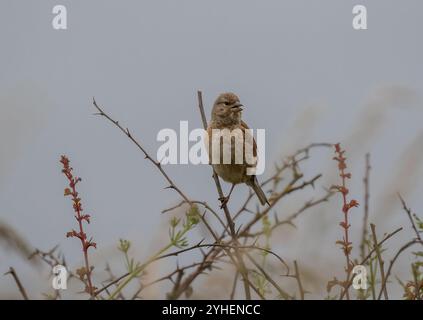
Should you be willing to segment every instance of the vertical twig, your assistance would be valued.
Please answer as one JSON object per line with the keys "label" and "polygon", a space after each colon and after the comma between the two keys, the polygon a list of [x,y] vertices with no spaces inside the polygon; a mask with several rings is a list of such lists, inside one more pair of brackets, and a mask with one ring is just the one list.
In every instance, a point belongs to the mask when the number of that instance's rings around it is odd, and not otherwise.
{"label": "vertical twig", "polygon": [[236,292],[236,287],[239,275],[239,271],[237,270],[236,270],[234,278],[231,292],[230,296],[230,300],[233,300]]}
{"label": "vertical twig", "polygon": [[90,215],[86,214],[83,214],[83,210],[81,200],[78,193],[76,189],[76,185],[81,181],[81,178],[74,176],[72,172],[73,168],[70,165],[70,161],[66,156],[62,155],[60,161],[63,166],[62,173],[65,175],[69,182],[69,187],[65,188],[64,192],[64,196],[71,196],[73,204],[73,209],[75,214],[75,218],[78,223],[79,231],[72,230],[66,234],[66,237],[74,237],[80,239],[84,258],[85,266],[85,274],[87,281],[87,287],[85,288],[86,292],[90,294],[91,298],[95,298],[95,293],[96,287],[93,286],[92,279],[92,268],[89,262],[88,254],[88,250],[91,246],[95,248],[97,247],[96,243],[91,240],[93,239],[87,239],[87,235],[84,231],[83,225],[83,221],[90,223]]}
{"label": "vertical twig", "polygon": [[298,265],[296,260],[294,260],[295,276],[296,279],[298,284],[300,296],[301,300],[304,300],[305,292],[303,288],[303,287],[300,276]]}
{"label": "vertical twig", "polygon": [[364,200],[364,207],[363,226],[361,242],[360,247],[360,253],[361,259],[364,259],[365,255],[365,245],[367,237],[368,231],[367,225],[368,221],[369,211],[369,201],[370,195],[369,182],[371,166],[370,165],[370,155],[368,152],[366,155],[365,162],[366,164],[365,175],[363,179],[364,187],[365,191]]}
{"label": "vertical twig", "polygon": [[[378,262],[379,262],[379,266],[381,275],[381,279],[382,283],[385,283],[384,260],[383,262],[382,258],[380,248],[378,244],[375,228],[375,226],[374,224],[370,224],[371,228],[374,245]],[[383,288],[383,291],[385,299],[386,300],[388,300],[388,295],[387,290],[385,285]]]}
{"label": "vertical twig", "polygon": [[[347,188],[346,181],[347,179],[351,179],[351,173],[346,172],[347,167],[346,163],[345,150],[342,149],[338,142],[335,146],[335,156],[334,158],[338,163],[339,176],[341,177],[341,185],[331,187],[341,193],[342,197],[343,203],[342,211],[344,215],[344,220],[340,222],[340,226],[344,229],[344,236],[342,241],[337,241],[337,244],[340,244],[346,258],[346,278],[344,291],[346,295],[347,300],[351,299],[350,298],[349,293],[349,288],[347,284],[350,282],[350,277],[352,269],[352,263],[350,255],[352,248],[352,244],[349,240],[349,230],[350,226],[348,217],[350,209],[359,205],[357,201],[353,199],[348,202],[347,196],[350,190]],[[341,298],[343,295],[341,292]]]}
{"label": "vertical twig", "polygon": [[371,292],[373,300],[376,300],[376,282],[377,264],[373,265],[373,260],[371,259],[369,259],[369,263],[370,273],[370,282]]}
{"label": "vertical twig", "polygon": [[419,281],[419,273],[418,268],[420,267],[414,263],[412,263],[411,266],[414,284],[415,294],[415,299],[418,300],[422,300],[420,292],[422,287],[421,281]]}
{"label": "vertical twig", "polygon": [[28,296],[25,289],[22,284],[16,272],[13,267],[10,267],[8,272],[5,273],[5,275],[10,274],[14,279],[16,283],[18,288],[24,299],[25,300],[29,300]]}

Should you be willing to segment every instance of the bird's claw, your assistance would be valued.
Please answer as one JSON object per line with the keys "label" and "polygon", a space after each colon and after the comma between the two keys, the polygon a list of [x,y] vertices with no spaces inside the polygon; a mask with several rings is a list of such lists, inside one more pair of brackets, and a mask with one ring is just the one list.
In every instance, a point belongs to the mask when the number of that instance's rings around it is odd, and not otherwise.
{"label": "bird's claw", "polygon": [[222,208],[225,207],[229,200],[229,197],[222,196],[224,197],[220,197],[219,200],[221,203],[220,209],[224,209]]}

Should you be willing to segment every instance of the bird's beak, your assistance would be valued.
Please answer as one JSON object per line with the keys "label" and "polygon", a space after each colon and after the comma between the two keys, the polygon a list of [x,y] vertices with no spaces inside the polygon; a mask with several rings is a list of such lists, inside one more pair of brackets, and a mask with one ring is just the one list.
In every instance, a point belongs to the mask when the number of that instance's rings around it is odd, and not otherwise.
{"label": "bird's beak", "polygon": [[243,107],[244,106],[240,103],[238,102],[234,104],[231,108],[231,110],[235,113],[239,112],[243,110],[242,106]]}

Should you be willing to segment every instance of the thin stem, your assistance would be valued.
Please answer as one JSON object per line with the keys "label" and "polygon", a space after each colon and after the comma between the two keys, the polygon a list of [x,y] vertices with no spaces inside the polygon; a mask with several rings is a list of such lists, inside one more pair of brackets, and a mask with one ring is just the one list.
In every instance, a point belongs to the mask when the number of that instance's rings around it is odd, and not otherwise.
{"label": "thin stem", "polygon": [[66,188],[64,195],[67,196],[71,196],[73,204],[73,209],[75,213],[75,218],[78,222],[79,232],[73,231],[67,233],[67,237],[76,237],[80,239],[81,244],[84,258],[85,270],[85,274],[87,281],[86,291],[90,294],[91,298],[95,298],[95,288],[93,285],[91,276],[92,272],[88,257],[88,249],[91,247],[96,247],[96,243],[92,242],[92,240],[87,240],[87,236],[84,230],[83,225],[83,221],[90,222],[90,216],[81,214],[83,210],[82,207],[81,200],[77,191],[76,188],[77,183],[81,181],[81,178],[74,176],[72,172],[73,168],[70,166],[70,162],[68,158],[63,155],[60,161],[63,166],[62,173],[65,175],[69,182],[69,188]]}
{"label": "thin stem", "polygon": [[238,280],[239,275],[239,271],[237,270],[236,269],[234,278],[231,292],[230,296],[230,300],[233,300],[236,292],[236,287]]}
{"label": "thin stem", "polygon": [[25,289],[22,284],[16,272],[13,267],[10,267],[8,272],[5,273],[5,275],[10,274],[13,278],[15,281],[16,285],[17,285],[20,292],[24,299],[25,300],[29,300],[28,296]]}
{"label": "thin stem", "polygon": [[398,192],[398,197],[400,198],[403,208],[409,218],[411,225],[416,235],[416,237],[418,240],[422,240],[419,232],[416,226],[412,216],[411,209],[407,207],[405,201],[399,193]]}
{"label": "thin stem", "polygon": [[136,278],[148,265],[157,260],[157,258],[173,246],[173,243],[170,243],[164,247],[151,257],[143,264],[134,270],[133,272],[129,273],[128,277],[121,283],[118,286],[115,290],[109,297],[108,299],[111,300],[115,298],[132,279]]}
{"label": "thin stem", "polygon": [[[345,209],[345,206],[347,203],[346,193],[344,192],[343,191],[342,195],[344,206],[343,210],[344,216],[344,221],[345,225],[344,232],[344,242],[347,244],[345,252],[346,262],[346,267],[347,277],[346,281],[348,281],[350,276],[350,268],[351,264],[350,259],[350,254],[348,249],[349,239],[349,233],[348,231],[349,227],[348,214],[348,210]],[[344,176],[343,178],[342,176],[342,186],[345,190],[346,185]],[[346,291],[346,296],[348,300],[350,299],[349,292],[348,288]],[[342,168],[341,173],[343,175],[345,174],[343,169]]]}
{"label": "thin stem", "polygon": [[365,162],[366,164],[365,175],[363,179],[364,187],[364,209],[363,222],[362,235],[360,247],[360,255],[361,259],[363,259],[365,255],[365,243],[367,238],[368,230],[367,223],[368,225],[369,209],[370,188],[369,183],[371,166],[370,165],[370,155],[368,152],[366,155]]}
{"label": "thin stem", "polygon": [[[352,248],[352,244],[349,240],[349,230],[350,226],[348,217],[349,211],[352,207],[358,207],[358,202],[354,199],[350,201],[347,200],[347,195],[349,191],[346,184],[346,180],[351,178],[351,173],[348,173],[345,171],[347,167],[346,163],[345,150],[342,149],[338,142],[335,146],[335,156],[334,158],[338,163],[339,176],[341,177],[341,186],[333,186],[333,188],[338,190],[341,194],[343,203],[342,211],[344,216],[344,220],[340,224],[344,231],[343,241],[337,241],[338,244],[341,244],[346,260],[346,279],[344,283],[347,284],[350,282],[350,277],[352,269],[352,262],[350,256]],[[350,299],[349,292],[349,287],[347,286],[344,291],[348,300]]]}
{"label": "thin stem", "polygon": [[395,255],[393,259],[391,261],[388,269],[386,275],[385,280],[383,281],[381,289],[378,296],[378,300],[380,300],[383,293],[385,289],[390,275],[393,267],[395,263],[398,258],[405,250],[414,245],[417,244],[423,245],[423,241],[421,240],[415,239],[411,241],[410,241],[401,247]]}
{"label": "thin stem", "polygon": [[304,300],[305,292],[303,288],[303,287],[300,276],[298,265],[296,260],[294,260],[295,276],[296,279],[298,284],[300,296],[301,300]]}
{"label": "thin stem", "polygon": [[[370,224],[371,228],[374,245],[378,262],[379,262],[379,266],[381,275],[381,280],[383,284],[385,281],[384,262],[381,255],[381,251],[379,246],[376,244],[378,243],[374,224]],[[388,294],[386,288],[386,286],[383,291],[385,299],[386,300],[388,300]]]}

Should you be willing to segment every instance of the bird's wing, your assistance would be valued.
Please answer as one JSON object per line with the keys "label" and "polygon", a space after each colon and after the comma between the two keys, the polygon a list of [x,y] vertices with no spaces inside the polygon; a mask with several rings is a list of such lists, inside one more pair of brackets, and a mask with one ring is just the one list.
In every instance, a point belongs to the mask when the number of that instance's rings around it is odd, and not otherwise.
{"label": "bird's wing", "polygon": [[[244,133],[244,138],[246,134],[249,136],[251,136],[251,133],[247,130],[250,129],[247,124],[243,121],[241,121],[241,127]],[[253,146],[253,156],[256,157],[257,157],[257,146],[256,142],[254,138],[254,136],[252,136]],[[247,140],[249,139],[244,139]]]}
{"label": "bird's wing", "polygon": [[[245,161],[247,162],[247,166],[251,168],[255,168],[257,165],[258,158],[257,157],[257,145],[253,135],[250,131],[248,125],[243,121],[241,121],[241,128],[243,132],[244,136],[245,157],[246,157]],[[251,154],[252,151],[252,156]]]}

